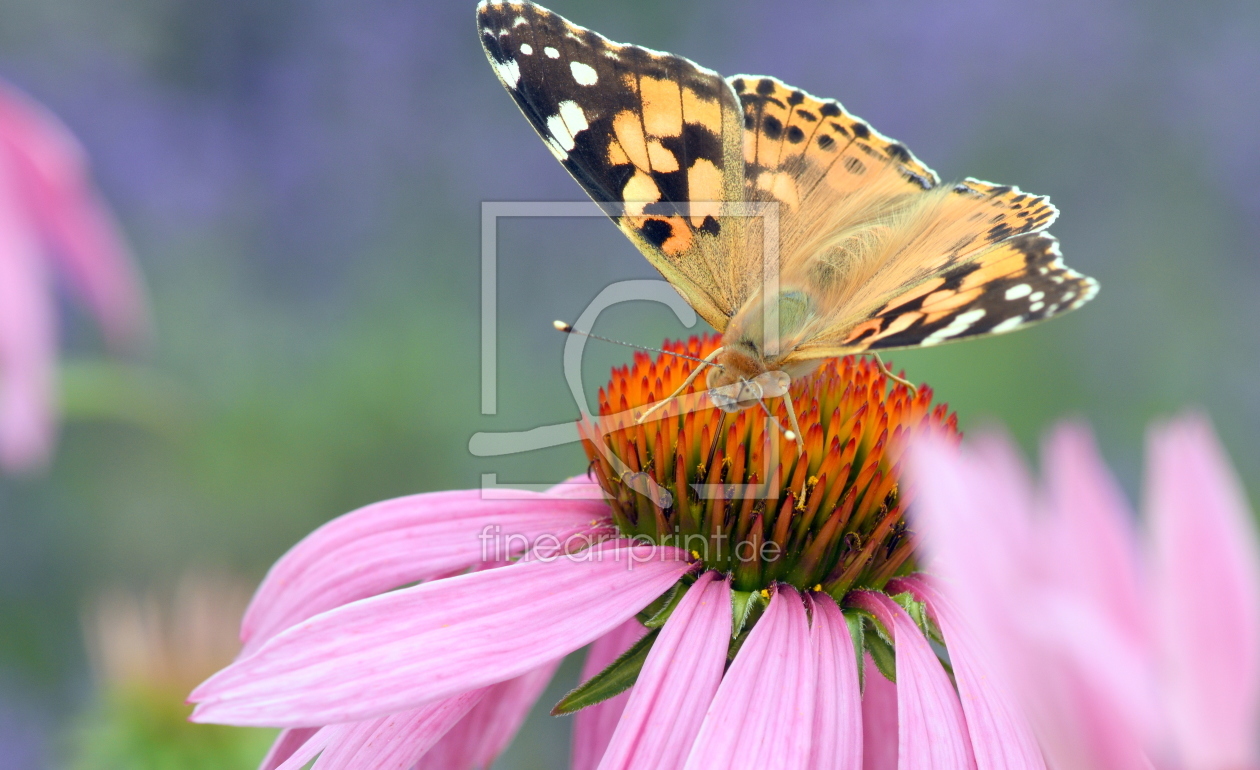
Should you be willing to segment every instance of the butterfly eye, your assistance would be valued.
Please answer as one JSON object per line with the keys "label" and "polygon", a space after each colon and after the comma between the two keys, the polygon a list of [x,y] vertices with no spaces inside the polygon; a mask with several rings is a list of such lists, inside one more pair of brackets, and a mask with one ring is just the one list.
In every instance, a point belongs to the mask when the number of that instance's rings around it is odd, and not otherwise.
{"label": "butterfly eye", "polygon": [[762,396],[766,398],[781,397],[788,392],[791,382],[791,378],[785,371],[771,370],[758,375],[752,382],[761,388]]}
{"label": "butterfly eye", "polygon": [[716,407],[727,413],[735,413],[761,400],[763,393],[762,387],[758,382],[745,380],[710,389],[708,395]]}

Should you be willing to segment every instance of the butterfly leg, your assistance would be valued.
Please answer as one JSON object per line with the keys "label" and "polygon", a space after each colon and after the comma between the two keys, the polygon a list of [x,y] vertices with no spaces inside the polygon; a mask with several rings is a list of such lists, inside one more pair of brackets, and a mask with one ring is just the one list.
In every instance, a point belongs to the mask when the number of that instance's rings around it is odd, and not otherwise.
{"label": "butterfly leg", "polygon": [[878,353],[871,353],[887,377],[893,381],[906,386],[910,391],[912,396],[917,394],[917,388],[909,381],[893,373],[891,369],[884,362]]}
{"label": "butterfly leg", "polygon": [[717,356],[722,352],[723,348],[719,347],[709,354],[696,368],[676,391],[668,397],[655,404],[636,419],[636,424],[641,424],[653,413],[685,392],[695,380],[706,365],[712,365]]}
{"label": "butterfly leg", "polygon": [[788,413],[791,428],[799,452],[804,452],[803,437],[799,425],[795,409],[789,393],[785,392],[783,397]]}

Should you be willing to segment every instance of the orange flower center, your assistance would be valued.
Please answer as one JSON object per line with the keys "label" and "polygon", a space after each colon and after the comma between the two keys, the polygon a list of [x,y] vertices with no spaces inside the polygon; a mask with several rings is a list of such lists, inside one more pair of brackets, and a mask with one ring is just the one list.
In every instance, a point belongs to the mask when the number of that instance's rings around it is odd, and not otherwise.
{"label": "orange flower center", "polygon": [[[957,437],[957,419],[944,403],[932,407],[932,390],[924,385],[914,393],[901,384],[891,387],[878,362],[856,357],[828,360],[812,374],[792,382],[790,394],[798,412],[804,450],[785,437],[788,415],[782,398],[773,398],[729,415],[714,406],[699,377],[683,395],[638,422],[646,407],[676,391],[698,363],[671,355],[636,354],[632,366],[614,369],[610,383],[599,391],[599,418],[582,425],[583,443],[593,470],[609,497],[616,524],[624,535],[689,550],[708,568],[732,574],[736,590],[754,591],[783,581],[803,590],[820,588],[839,600],[854,588],[881,589],[889,579],[914,570],[915,537],[904,519],[910,495],[899,483],[902,453],[911,434],[934,432]],[[720,339],[711,335],[664,345],[666,351],[702,359],[716,348]]]}

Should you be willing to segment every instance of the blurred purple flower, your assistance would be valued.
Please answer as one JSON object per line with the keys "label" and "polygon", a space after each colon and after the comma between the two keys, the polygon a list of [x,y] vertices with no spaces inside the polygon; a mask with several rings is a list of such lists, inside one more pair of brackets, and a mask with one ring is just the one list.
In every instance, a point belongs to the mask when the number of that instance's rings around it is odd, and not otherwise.
{"label": "blurred purple flower", "polygon": [[83,153],[73,137],[57,119],[20,92],[0,80],[0,470],[14,471],[31,470],[47,461],[55,436],[56,305],[52,285],[53,273],[63,274],[97,318],[108,342],[118,348],[137,345],[148,337],[147,309],[137,273],[120,240],[115,224],[88,181]]}
{"label": "blurred purple flower", "polygon": [[976,643],[999,680],[1009,683],[1033,724],[1051,767],[1080,770],[1173,767],[1189,770],[1236,770],[1260,763],[1260,556],[1245,496],[1208,422],[1200,417],[1184,417],[1150,431],[1146,494],[1146,537],[1139,537],[1123,495],[1099,458],[1087,429],[1071,425],[1058,429],[1047,444],[1045,489],[1035,491],[1010,443],[990,436],[959,451],[940,445],[921,446],[913,461],[927,546],[937,555],[941,590],[922,580],[903,580],[903,587],[924,598],[945,593],[965,616]]}

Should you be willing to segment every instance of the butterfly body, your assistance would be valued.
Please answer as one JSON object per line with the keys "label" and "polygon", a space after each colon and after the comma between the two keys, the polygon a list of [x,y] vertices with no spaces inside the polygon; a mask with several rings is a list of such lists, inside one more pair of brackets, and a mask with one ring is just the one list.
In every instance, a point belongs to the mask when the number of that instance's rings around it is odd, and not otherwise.
{"label": "butterfly body", "polygon": [[820,99],[771,77],[742,75],[725,78],[680,56],[611,41],[530,2],[481,2],[477,26],[488,58],[499,78],[554,155],[595,200],[615,206],[611,217],[642,253],[724,339],[705,376],[714,400],[735,409],[754,405],[753,392],[776,393],[782,379],[803,376],[828,357],[932,345],[974,336],[1007,332],[1078,307],[1094,296],[1098,284],[1063,265],[1055,239],[1044,231],[1058,214],[1046,198],[974,179],[946,186],[902,144],[880,134],[834,100]]}

